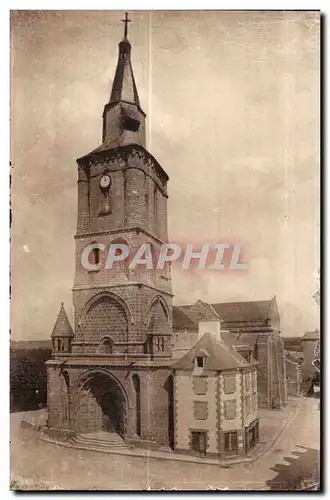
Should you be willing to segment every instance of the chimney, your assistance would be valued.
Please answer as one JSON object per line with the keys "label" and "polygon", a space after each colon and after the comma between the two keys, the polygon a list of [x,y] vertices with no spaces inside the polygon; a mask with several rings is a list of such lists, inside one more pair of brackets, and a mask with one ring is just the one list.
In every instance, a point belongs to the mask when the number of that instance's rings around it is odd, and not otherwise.
{"label": "chimney", "polygon": [[198,338],[201,338],[205,333],[209,333],[213,335],[216,339],[217,340],[221,341],[221,321],[219,320],[221,319],[217,320],[213,319],[215,320],[203,320],[199,321],[198,326]]}

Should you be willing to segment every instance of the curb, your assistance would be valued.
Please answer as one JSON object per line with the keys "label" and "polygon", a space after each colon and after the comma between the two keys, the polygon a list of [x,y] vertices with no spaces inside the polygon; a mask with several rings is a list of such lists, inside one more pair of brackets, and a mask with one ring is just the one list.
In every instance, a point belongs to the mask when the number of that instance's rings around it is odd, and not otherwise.
{"label": "curb", "polygon": [[204,459],[196,459],[193,457],[179,455],[174,452],[162,452],[164,453],[168,453],[168,456],[155,456],[152,451],[144,453],[141,452],[135,447],[136,452],[134,454],[128,451],[116,450],[107,451],[98,448],[88,447],[81,445],[73,445],[67,442],[55,441],[43,436],[38,438],[43,441],[58,446],[62,446],[67,448],[92,452],[96,452],[111,455],[119,455],[134,458],[141,458],[158,460],[162,461],[167,460],[176,462],[193,463],[203,465],[213,465],[224,468],[228,468],[230,465],[234,465],[238,463],[248,463],[252,460],[249,458],[245,458],[234,460],[230,462]]}
{"label": "curb", "polygon": [[[290,424],[301,408],[307,398],[305,396],[295,409],[295,411],[291,412],[288,416],[279,432],[261,452],[255,456],[247,456],[240,458],[229,460],[196,459],[193,457],[184,456],[171,452],[163,451],[164,456],[155,456],[153,451],[143,453],[142,451],[140,452],[138,448],[135,448],[136,453],[132,453],[128,451],[117,450],[109,451],[90,447],[75,445],[65,441],[56,441],[51,439],[44,435],[37,437],[41,440],[50,444],[54,444],[57,446],[62,446],[68,448],[101,453],[111,455],[117,455],[126,456],[134,458],[142,458],[158,460],[166,460],[190,463],[219,466],[223,468],[227,468],[233,465],[240,464],[249,464],[254,462],[266,455],[273,447],[277,440],[281,437],[283,433]],[[33,428],[37,431],[36,427]]]}
{"label": "curb", "polygon": [[293,412],[290,413],[287,418],[284,422],[282,427],[278,433],[273,439],[265,448],[261,454],[256,456],[257,457],[252,457],[251,463],[263,457],[270,452],[274,445],[283,434],[286,429],[290,425],[294,418],[298,413],[305,402],[307,398],[308,397],[304,397]]}

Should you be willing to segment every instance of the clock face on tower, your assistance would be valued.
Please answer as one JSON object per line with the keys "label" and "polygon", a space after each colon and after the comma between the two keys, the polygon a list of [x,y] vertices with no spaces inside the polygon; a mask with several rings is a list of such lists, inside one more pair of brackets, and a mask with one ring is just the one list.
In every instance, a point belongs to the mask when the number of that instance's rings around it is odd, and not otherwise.
{"label": "clock face on tower", "polygon": [[110,176],[108,175],[103,175],[100,180],[100,186],[102,189],[106,189],[110,187],[111,181]]}

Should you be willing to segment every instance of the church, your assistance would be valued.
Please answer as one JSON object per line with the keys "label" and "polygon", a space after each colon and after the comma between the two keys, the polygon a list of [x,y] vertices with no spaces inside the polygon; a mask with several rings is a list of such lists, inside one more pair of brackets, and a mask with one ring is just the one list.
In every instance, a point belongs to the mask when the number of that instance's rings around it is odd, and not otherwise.
{"label": "church", "polygon": [[[205,456],[228,456],[247,453],[259,439],[258,399],[258,363],[251,348],[248,356],[242,346],[241,351],[231,337],[230,328],[224,328],[221,311],[216,306],[202,303],[195,307],[173,308],[172,303],[171,270],[169,264],[162,269],[149,269],[143,264],[130,269],[127,259],[109,269],[105,266],[98,245],[125,244],[134,252],[148,242],[155,257],[159,253],[160,247],[168,242],[167,220],[168,174],[146,148],[146,115],[141,106],[131,64],[131,45],[128,39],[128,20],[126,14],[124,36],[119,45],[118,61],[110,97],[103,110],[102,142],[97,148],[77,160],[78,211],[75,244],[76,263],[73,289],[74,329],[70,324],[62,303],[52,334],[52,359],[47,362],[48,384],[48,432],[62,440],[73,440],[80,436],[117,436],[124,446],[159,448]],[[89,256],[94,269],[87,269],[82,264],[81,255],[87,246],[95,247]],[[180,350],[176,336],[182,331],[183,336],[190,332],[194,333]],[[285,401],[284,389],[275,390],[277,400]],[[190,331],[184,323],[194,325]]]}

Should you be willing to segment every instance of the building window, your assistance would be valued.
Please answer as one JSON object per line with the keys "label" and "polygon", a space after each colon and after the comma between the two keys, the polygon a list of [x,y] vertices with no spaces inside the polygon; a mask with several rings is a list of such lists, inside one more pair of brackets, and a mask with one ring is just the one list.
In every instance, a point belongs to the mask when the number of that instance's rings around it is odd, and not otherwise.
{"label": "building window", "polygon": [[206,358],[204,357],[196,357],[195,359],[195,363],[197,367],[202,368],[205,366],[205,362]]}
{"label": "building window", "polygon": [[225,452],[237,452],[237,432],[229,432],[224,434],[225,438]]}
{"label": "building window", "polygon": [[194,415],[196,420],[206,420],[208,416],[208,403],[203,401],[194,401]]}
{"label": "building window", "polygon": [[207,392],[207,377],[194,377],[193,380],[193,389],[195,394],[198,395],[205,395]]}
{"label": "building window", "polygon": [[105,338],[101,343],[101,353],[104,354],[111,354],[112,352],[112,343],[111,339],[107,338]]}
{"label": "building window", "polygon": [[144,345],[144,353],[147,354],[152,354],[153,352],[153,338],[150,334],[149,336],[148,334],[147,339]]}
{"label": "building window", "polygon": [[249,361],[248,352],[244,351],[239,352],[239,354],[247,361]]}
{"label": "building window", "polygon": [[251,403],[250,396],[246,396],[245,399],[245,403],[246,415],[249,415],[251,410]]}
{"label": "building window", "polygon": [[235,392],[236,388],[236,376],[234,375],[227,375],[225,376],[224,377],[224,390],[225,394],[231,394]]}
{"label": "building window", "polygon": [[91,252],[90,251],[90,256],[89,260],[91,264],[96,265],[98,265],[100,262],[100,249],[98,248],[93,248]]}
{"label": "building window", "polygon": [[235,399],[233,400],[229,400],[225,402],[225,417],[227,420],[236,418],[236,401]]}
{"label": "building window", "polygon": [[161,352],[164,351],[164,337],[156,337],[156,350],[157,352]]}
{"label": "building window", "polygon": [[127,130],[128,131],[137,132],[139,128],[140,124],[141,123],[137,120],[133,118],[126,116],[125,116],[123,120],[123,129]]}
{"label": "building window", "polygon": [[255,444],[258,440],[259,439],[258,436],[259,431],[258,428],[258,421],[252,428],[246,431],[245,436],[246,442],[246,446],[247,450],[248,450],[255,446]]}

